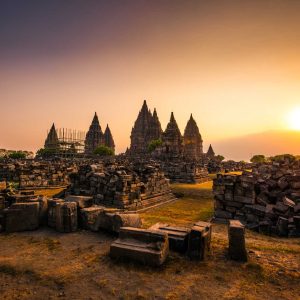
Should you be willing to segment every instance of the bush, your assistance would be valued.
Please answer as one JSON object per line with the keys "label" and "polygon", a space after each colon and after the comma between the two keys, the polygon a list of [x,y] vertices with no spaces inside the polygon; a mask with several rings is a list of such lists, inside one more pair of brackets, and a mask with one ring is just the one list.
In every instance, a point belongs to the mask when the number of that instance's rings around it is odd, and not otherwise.
{"label": "bush", "polygon": [[50,149],[42,148],[38,150],[36,154],[36,156],[46,158],[44,157],[49,157],[54,155],[57,151],[56,149]]}
{"label": "bush", "polygon": [[263,163],[267,161],[266,157],[263,155],[255,155],[249,160],[253,163]]}
{"label": "bush", "polygon": [[96,155],[103,156],[110,156],[114,155],[114,150],[109,147],[102,145],[98,147],[94,150],[94,154]]}
{"label": "bush", "polygon": [[149,143],[148,147],[148,151],[151,152],[152,152],[158,147],[162,145],[162,140],[160,139],[156,139],[158,140],[153,140]]}
{"label": "bush", "polygon": [[22,151],[15,151],[11,153],[8,155],[9,158],[14,159],[24,159],[26,158],[26,154]]}
{"label": "bush", "polygon": [[278,155],[271,157],[270,158],[271,161],[280,162],[284,162],[282,161],[288,160],[292,162],[296,160],[297,158],[294,156],[290,154],[280,154],[282,155]]}
{"label": "bush", "polygon": [[222,162],[225,158],[225,157],[221,155],[217,155],[215,158],[216,160]]}

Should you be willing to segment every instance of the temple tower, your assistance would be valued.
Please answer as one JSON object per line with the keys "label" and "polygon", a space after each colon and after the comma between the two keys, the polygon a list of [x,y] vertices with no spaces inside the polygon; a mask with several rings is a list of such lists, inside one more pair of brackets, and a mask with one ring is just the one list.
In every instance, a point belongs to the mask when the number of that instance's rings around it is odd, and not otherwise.
{"label": "temple tower", "polygon": [[88,131],[86,135],[85,142],[85,153],[89,154],[93,154],[94,151],[98,146],[103,145],[105,144],[104,139],[104,137],[98,118],[96,111],[95,114],[91,124]]}
{"label": "temple tower", "polygon": [[189,121],[187,123],[184,133],[184,154],[185,158],[193,160],[197,160],[202,156],[203,152],[203,141],[196,122],[191,114]]}
{"label": "temple tower", "polygon": [[142,153],[147,152],[148,142],[149,131],[151,120],[152,122],[152,115],[148,108],[146,101],[147,100],[144,100],[143,105],[140,111],[132,129],[130,139],[131,137],[131,142],[130,151],[131,151],[136,154],[138,153]]}
{"label": "temple tower", "polygon": [[44,148],[47,149],[58,149],[59,147],[59,141],[56,129],[54,123],[53,123],[51,128],[48,134],[44,144]]}
{"label": "temple tower", "polygon": [[172,156],[176,156],[182,154],[183,148],[183,138],[180,131],[174,116],[173,112],[172,111],[170,120],[164,133],[163,134],[162,138],[163,144],[163,151],[167,154]]}
{"label": "temple tower", "polygon": [[213,158],[215,155],[215,153],[213,149],[211,143],[209,147],[209,148],[206,154],[207,157],[209,158]]}
{"label": "temple tower", "polygon": [[107,126],[104,133],[104,140],[105,146],[109,147],[109,148],[113,149],[114,153],[115,151],[115,145],[114,140],[109,127],[107,123]]}
{"label": "temple tower", "polygon": [[162,132],[161,124],[158,117],[156,109],[155,108],[152,117],[150,121],[150,127],[149,125],[148,135],[147,140],[148,138],[148,145],[151,141],[161,139],[163,131]]}

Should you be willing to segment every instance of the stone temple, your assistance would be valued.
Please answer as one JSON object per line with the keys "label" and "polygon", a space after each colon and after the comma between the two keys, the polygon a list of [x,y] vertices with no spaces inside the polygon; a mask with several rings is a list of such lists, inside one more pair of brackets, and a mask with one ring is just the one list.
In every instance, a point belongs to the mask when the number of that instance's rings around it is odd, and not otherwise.
{"label": "stone temple", "polygon": [[88,154],[93,154],[94,150],[99,146],[103,145],[108,147],[114,150],[115,152],[115,144],[109,127],[108,124],[104,133],[105,134],[103,134],[99,121],[97,114],[96,112],[85,138],[85,153]]}
{"label": "stone temple", "polygon": [[152,114],[147,105],[146,100],[145,100],[132,129],[131,134],[131,146],[128,152],[135,155],[140,154],[145,154],[149,152],[148,147],[151,142],[157,140],[161,140],[161,145],[155,150],[155,154],[165,158],[177,158],[181,157],[188,160],[198,160],[202,158],[204,154],[203,151],[203,141],[196,122],[191,114],[188,121],[183,136],[181,133],[172,111],[170,119],[165,131],[162,131],[161,125],[156,110]]}
{"label": "stone temple", "polygon": [[66,151],[70,152],[73,148],[73,153],[83,153],[87,155],[91,155],[98,146],[106,146],[110,148],[115,152],[115,145],[113,137],[110,129],[108,123],[104,133],[102,131],[97,114],[95,112],[92,122],[86,135],[82,132],[77,132],[73,130],[68,130],[58,131],[55,127],[54,122],[47,136],[44,145],[44,149],[57,150],[57,156],[61,152]]}

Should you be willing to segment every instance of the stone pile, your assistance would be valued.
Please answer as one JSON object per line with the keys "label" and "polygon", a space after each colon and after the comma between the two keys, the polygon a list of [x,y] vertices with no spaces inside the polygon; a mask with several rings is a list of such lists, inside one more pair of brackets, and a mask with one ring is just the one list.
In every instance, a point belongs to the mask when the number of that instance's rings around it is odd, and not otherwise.
{"label": "stone pile", "polygon": [[69,184],[69,174],[75,171],[77,167],[75,163],[71,161],[52,161],[17,160],[9,162],[0,163],[0,181],[3,180],[10,182],[18,183],[20,189],[27,188],[41,188],[50,187],[65,186]]}
{"label": "stone pile", "polygon": [[210,180],[208,176],[208,174],[207,169],[200,166],[193,162],[187,162],[180,160],[176,160],[178,161],[168,161],[162,162],[160,163],[161,167],[164,172],[166,177],[169,178],[172,183],[176,182],[181,183],[200,183],[205,182]]}
{"label": "stone pile", "polygon": [[249,228],[253,229],[266,234],[276,234],[282,236],[300,236],[300,162],[287,159],[283,159],[282,161],[263,164],[253,168],[252,172],[244,171],[242,175],[218,175],[214,182],[213,188],[215,203],[215,219],[221,221],[233,219],[239,220]]}
{"label": "stone pile", "polygon": [[174,197],[170,190],[169,181],[160,170],[158,166],[146,165],[123,166],[118,164],[111,164],[106,166],[100,165],[93,165],[81,166],[78,172],[70,175],[71,181],[71,193],[75,195],[82,195],[93,196],[95,204],[124,209],[132,209],[134,210],[153,205],[157,203],[168,201],[173,199]]}

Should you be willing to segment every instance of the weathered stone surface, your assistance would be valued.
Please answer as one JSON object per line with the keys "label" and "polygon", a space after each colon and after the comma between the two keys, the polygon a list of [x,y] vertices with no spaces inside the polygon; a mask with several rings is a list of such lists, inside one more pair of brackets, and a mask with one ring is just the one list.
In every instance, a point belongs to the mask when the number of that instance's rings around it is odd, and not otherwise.
{"label": "weathered stone surface", "polygon": [[115,164],[109,164],[105,166],[101,166],[103,172],[94,172],[91,167],[85,166],[81,166],[78,173],[71,174],[72,187],[71,188],[72,194],[76,194],[83,191],[88,195],[93,196],[95,204],[110,207],[114,207],[124,209],[136,210],[162,202],[168,201],[174,198],[170,188],[169,181],[157,165],[141,164],[137,163],[127,167],[123,165]]}
{"label": "weathered stone surface", "polygon": [[168,234],[157,231],[126,227],[122,227],[119,233],[119,237],[116,241],[111,244],[110,251],[110,256],[113,258],[120,258],[132,260],[144,264],[154,266],[159,266],[163,264],[168,254],[169,250],[168,238]]}
{"label": "weathered stone surface", "polygon": [[127,227],[140,228],[142,224],[141,218],[140,218],[139,214],[119,213],[115,213],[113,217],[112,227],[112,231],[117,233],[119,232],[121,227]]}
{"label": "weathered stone surface", "polygon": [[39,227],[39,202],[32,202],[30,203],[16,203],[12,205],[8,208],[3,211],[4,215],[4,226],[6,232],[16,232],[21,231],[34,230]]}
{"label": "weathered stone surface", "polygon": [[190,258],[190,259],[197,260],[205,260],[210,250],[211,236],[211,224],[207,222],[198,222],[194,224],[194,225],[191,229],[191,231],[189,235],[188,243],[188,247],[187,254]]}
{"label": "weathered stone surface", "polygon": [[97,231],[99,230],[99,226],[97,222],[98,216],[104,211],[104,207],[100,206],[91,206],[93,207],[84,208],[80,210],[81,220],[81,224],[84,229],[87,229],[93,231]]}
{"label": "weathered stone surface", "polygon": [[244,227],[239,220],[231,220],[230,219],[228,228],[229,248],[229,257],[234,260],[241,261],[247,261],[248,259],[245,242],[245,231]]}
{"label": "weathered stone surface", "polygon": [[56,225],[55,227],[57,231],[66,233],[71,232],[73,232],[77,230],[78,223],[77,212],[77,203],[75,202],[58,202],[55,208],[56,220]]}
{"label": "weathered stone surface", "polygon": [[49,199],[48,202],[48,226],[52,228],[55,228],[56,226],[56,207],[59,203],[63,203],[65,201],[62,199]]}
{"label": "weathered stone surface", "polygon": [[80,209],[89,207],[93,205],[93,197],[89,196],[84,196],[68,195],[64,200],[67,202],[75,202],[77,203],[77,207]]}
{"label": "weathered stone surface", "polygon": [[[243,175],[218,175],[214,181],[213,190],[215,202],[215,220],[234,219],[238,219],[245,222],[246,227],[267,234],[278,234],[286,236],[295,236],[295,227],[293,223],[286,224],[285,219],[291,219],[300,214],[300,193],[297,184],[300,179],[300,162],[287,159],[283,161],[267,163],[252,168],[252,172],[243,172]],[[240,206],[235,204],[240,202]]]}
{"label": "weathered stone surface", "polygon": [[288,236],[288,231],[289,233],[288,226],[289,222],[287,218],[281,217],[279,217],[277,222],[276,229],[279,236]]}
{"label": "weathered stone surface", "polygon": [[167,224],[157,223],[155,224],[148,229],[151,230],[155,230],[166,233],[168,234],[169,244],[169,246],[170,250],[175,251],[180,253],[184,253],[187,251],[188,243],[188,238],[191,230],[189,228],[183,227],[171,226]]}

